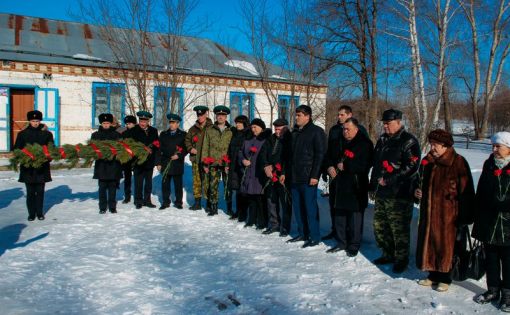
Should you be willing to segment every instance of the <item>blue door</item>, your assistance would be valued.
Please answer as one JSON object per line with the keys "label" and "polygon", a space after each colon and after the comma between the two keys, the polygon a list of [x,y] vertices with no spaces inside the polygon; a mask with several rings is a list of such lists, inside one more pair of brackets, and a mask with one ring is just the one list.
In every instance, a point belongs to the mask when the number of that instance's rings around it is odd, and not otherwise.
{"label": "blue door", "polygon": [[59,120],[59,116],[60,111],[59,104],[59,98],[58,89],[52,88],[35,88],[35,109],[41,111],[43,115],[43,119],[42,123],[47,124],[48,130],[53,133],[55,145],[58,146],[60,145]]}

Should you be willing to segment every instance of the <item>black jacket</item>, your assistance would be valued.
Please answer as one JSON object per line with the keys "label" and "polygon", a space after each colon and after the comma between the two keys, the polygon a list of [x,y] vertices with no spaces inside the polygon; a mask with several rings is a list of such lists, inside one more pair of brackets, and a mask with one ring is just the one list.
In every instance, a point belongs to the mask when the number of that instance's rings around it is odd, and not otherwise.
{"label": "black jacket", "polygon": [[239,131],[235,127],[231,127],[232,133],[232,138],[228,150],[228,155],[230,159],[229,171],[228,182],[228,188],[231,190],[238,190],[240,187],[240,183],[242,176],[243,171],[238,162],[238,158],[239,152],[242,147],[244,140],[252,136],[251,130],[249,128]]}
{"label": "black jacket", "polygon": [[154,142],[159,140],[158,133],[157,129],[151,126],[148,126],[147,133],[138,125],[130,129],[125,131],[122,135],[123,138],[130,138],[137,141],[142,143],[146,146],[150,148],[152,152],[144,163],[140,165],[134,163],[134,168],[152,169],[155,165],[155,156],[159,154],[158,152],[159,148]]}
{"label": "black jacket", "polygon": [[265,161],[265,165],[272,165],[274,170],[276,164],[280,164],[282,168],[281,174],[286,176],[286,183],[290,182],[291,164],[292,150],[292,135],[289,130],[285,130],[279,139],[273,133],[270,138],[265,142],[262,148],[261,155],[263,155]]}
{"label": "black jacket", "polygon": [[326,136],[324,131],[321,127],[317,126],[311,121],[300,129],[296,126],[292,132],[292,138],[291,179],[292,183],[300,184],[304,183],[308,184],[311,178],[319,179],[323,159],[326,153]]}
{"label": "black jacket", "polygon": [[[342,136],[342,146],[344,151],[335,158],[334,162],[335,168],[339,162],[343,162],[344,170],[339,172],[333,181],[336,181],[335,208],[353,211],[363,211],[368,205],[368,174],[371,166],[373,155],[373,145],[370,139],[360,131],[351,141],[347,141]],[[345,150],[349,150],[354,154],[354,158],[344,156]]]}
{"label": "black jacket", "polygon": [[495,245],[506,246],[510,246],[510,188],[510,174],[506,173],[510,171],[510,164],[502,169],[502,173],[499,177],[495,175],[494,171],[498,169],[495,164],[493,154],[484,162],[482,173],[479,180],[476,193],[476,197],[474,223],[472,233],[473,237],[483,242]]}
{"label": "black jacket", "polygon": [[161,172],[163,173],[167,165],[171,158],[176,152],[178,146],[182,149],[182,153],[178,154],[178,159],[172,161],[168,174],[169,175],[180,175],[184,174],[184,159],[187,153],[184,142],[185,140],[186,132],[179,129],[177,129],[173,135],[169,130],[161,132],[159,138],[160,144],[160,148],[159,153],[156,157],[155,165],[161,165]]}
{"label": "black jacket", "polygon": [[[371,172],[370,188],[372,191],[377,190],[377,197],[406,199],[413,200],[414,193],[412,184],[419,167],[419,159],[421,152],[418,140],[411,134],[402,129],[392,136],[384,134],[379,138],[375,147],[372,174]],[[395,169],[390,173],[385,171],[382,164],[385,160]],[[377,185],[378,179],[382,176],[387,184],[385,186]]]}
{"label": "black jacket", "polygon": [[[44,130],[45,125],[40,124],[38,128],[34,128],[29,125],[26,129],[22,130],[18,135],[14,147],[16,149],[23,149],[29,144],[34,144],[47,145],[53,142],[53,134],[47,130]],[[19,182],[30,183],[32,184],[50,182],[51,180],[50,163],[46,162],[39,168],[28,168],[21,166],[20,171]]]}
{"label": "black jacket", "polygon": [[[337,121],[337,124],[331,127],[329,131],[327,146],[327,153],[324,159],[324,170],[326,171],[329,167],[333,166],[334,167],[336,163],[335,162],[337,158],[343,151],[343,139],[344,141],[343,132],[343,124]],[[358,124],[359,133],[360,133],[367,138],[370,139],[369,135],[364,126]]]}
{"label": "black jacket", "polygon": [[[93,178],[101,180],[117,180],[122,178],[122,167],[119,161],[115,160],[117,159],[110,160],[99,159],[95,161]],[[122,136],[117,132],[115,127],[110,127],[109,129],[105,129],[100,125],[98,130],[91,134],[91,140],[119,140]]]}

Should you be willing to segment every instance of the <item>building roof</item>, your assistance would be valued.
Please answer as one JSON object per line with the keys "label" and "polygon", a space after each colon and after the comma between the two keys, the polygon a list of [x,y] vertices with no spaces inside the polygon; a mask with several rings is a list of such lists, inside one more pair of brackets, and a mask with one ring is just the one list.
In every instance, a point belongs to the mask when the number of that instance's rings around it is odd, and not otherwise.
{"label": "building roof", "polygon": [[[0,59],[5,60],[42,63],[112,68],[119,68],[119,58],[110,44],[101,37],[101,27],[95,25],[0,13]],[[247,79],[260,79],[254,57],[218,44],[210,40],[191,37],[177,37],[181,44],[180,52],[178,52],[179,60],[176,64],[176,72],[184,74],[209,75]],[[147,40],[152,48],[152,52],[148,60],[149,70],[163,72],[172,67],[163,60],[168,60],[170,35],[158,33],[147,33]],[[275,65],[269,65],[269,80],[276,82],[290,82],[302,83],[306,81],[302,77],[292,80],[290,73]],[[118,33],[120,37],[130,33],[135,35],[134,31],[116,28],[108,31]],[[132,50],[132,54],[128,61],[120,66],[129,68],[128,64],[136,64],[132,55],[140,55],[139,51]],[[127,46],[128,42],[122,44]]]}

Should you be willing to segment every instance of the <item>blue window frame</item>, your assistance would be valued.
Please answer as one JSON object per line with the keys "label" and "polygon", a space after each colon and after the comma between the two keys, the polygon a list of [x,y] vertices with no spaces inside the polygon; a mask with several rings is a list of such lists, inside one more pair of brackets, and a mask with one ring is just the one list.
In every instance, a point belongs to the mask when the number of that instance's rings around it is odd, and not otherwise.
{"label": "blue window frame", "polygon": [[125,85],[117,83],[100,83],[94,82],[92,86],[92,127],[95,128],[99,126],[99,122],[97,116],[102,113],[111,113],[122,124],[125,114]]}
{"label": "blue window frame", "polygon": [[[184,103],[184,90],[181,88],[174,88],[161,86],[157,86],[154,90],[154,112],[153,125],[160,131],[168,129],[168,121],[166,117],[167,113],[174,113],[178,114],[182,119],[183,117]],[[183,126],[184,120],[183,118],[180,123],[181,128]]]}
{"label": "blue window frame", "polygon": [[230,111],[231,109],[230,118],[230,122],[233,123],[235,118],[240,115],[246,115],[250,121],[254,118],[254,107],[255,98],[253,93],[231,92],[230,95]]}
{"label": "blue window frame", "polygon": [[291,120],[295,117],[292,111],[293,107],[295,109],[299,104],[299,97],[297,96],[291,97],[293,96],[287,95],[279,95],[278,98],[278,118],[283,118],[287,120],[290,124]]}

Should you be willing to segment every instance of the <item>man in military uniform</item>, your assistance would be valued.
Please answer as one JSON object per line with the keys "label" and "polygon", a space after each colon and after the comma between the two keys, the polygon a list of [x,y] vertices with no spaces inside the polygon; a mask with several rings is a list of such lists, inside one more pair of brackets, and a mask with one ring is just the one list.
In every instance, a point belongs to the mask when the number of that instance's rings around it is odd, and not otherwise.
{"label": "man in military uniform", "polygon": [[[133,159],[128,162],[122,165],[124,180],[124,200],[121,202],[124,204],[130,203],[131,199],[132,173],[133,173]],[[116,130],[122,135],[129,130],[133,128],[137,124],[137,120],[135,116],[131,115],[127,115],[124,119],[125,127],[120,127]]]}
{"label": "man in military uniform", "polygon": [[[173,181],[175,198],[174,205],[176,209],[183,209],[183,180],[182,176],[184,173],[184,158],[186,154],[184,150],[184,141],[186,134],[186,132],[179,129],[179,124],[182,118],[176,114],[170,113],[166,115],[169,122],[169,129],[161,132],[159,139],[160,141],[160,154],[157,155],[156,160],[157,170],[162,173],[162,204],[159,210],[164,210],[170,206],[170,190],[171,180]],[[167,166],[170,169],[166,170]]]}
{"label": "man in military uniform", "polygon": [[373,222],[376,242],[383,254],[373,262],[378,265],[393,263],[393,272],[402,273],[407,267],[409,259],[410,227],[413,208],[413,194],[412,181],[419,167],[421,153],[418,141],[413,135],[407,132],[401,122],[402,114],[399,110],[389,109],[384,112],[382,117],[384,132],[378,140],[374,152],[373,168],[370,181],[371,193],[375,201],[375,206]]}
{"label": "man in military uniform", "polygon": [[153,117],[152,114],[146,111],[139,111],[137,114],[139,120],[139,124],[124,133],[123,138],[132,138],[132,139],[142,143],[149,148],[150,153],[146,161],[140,165],[136,164],[134,166],[135,194],[134,202],[137,209],[141,209],[144,206],[151,208],[157,207],[151,202],[153,169],[155,165],[155,157],[159,149],[159,139],[157,129],[149,125],[149,120]]}
{"label": "man in military uniform", "polygon": [[[230,109],[225,106],[215,106],[214,111],[216,118],[214,125],[206,129],[201,154],[203,164],[203,169],[206,175],[207,187],[206,193],[207,201],[207,206],[206,211],[211,216],[218,213],[218,190],[219,182],[223,177],[224,185],[224,189],[228,189],[225,184],[228,171],[228,165],[223,162],[226,155],[228,158],[228,150],[232,136],[232,131],[226,117],[230,113]],[[211,159],[208,163],[206,159]]]}
{"label": "man in military uniform", "polygon": [[195,201],[192,207],[189,208],[192,210],[201,210],[201,201],[203,190],[205,190],[205,183],[201,163],[201,154],[205,130],[212,125],[212,120],[208,117],[209,109],[205,106],[196,106],[192,109],[197,113],[197,121],[188,131],[185,138],[185,149],[190,155],[190,160],[192,163],[193,185],[193,193]]}

